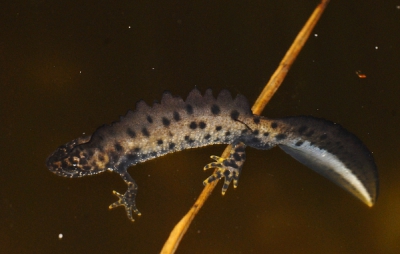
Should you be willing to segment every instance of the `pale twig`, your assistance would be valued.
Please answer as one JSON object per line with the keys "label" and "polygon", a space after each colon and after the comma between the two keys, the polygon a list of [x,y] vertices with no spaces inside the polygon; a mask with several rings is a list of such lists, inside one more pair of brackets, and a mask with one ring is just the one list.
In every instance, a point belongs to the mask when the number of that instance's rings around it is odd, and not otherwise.
{"label": "pale twig", "polygon": [[[297,36],[289,49],[280,63],[277,69],[271,77],[258,98],[252,108],[252,113],[259,115],[282,83],[286,75],[297,56],[307,40],[311,32],[328,4],[329,0],[322,0],[321,2],[314,11],[302,29]],[[205,186],[205,187],[193,206],[174,228],[164,245],[161,251],[162,254],[169,254],[174,253],[178,246],[180,241],[198,212],[214,189],[218,181],[215,181]],[[226,158],[230,155],[231,146],[229,145],[224,151],[221,157]]]}

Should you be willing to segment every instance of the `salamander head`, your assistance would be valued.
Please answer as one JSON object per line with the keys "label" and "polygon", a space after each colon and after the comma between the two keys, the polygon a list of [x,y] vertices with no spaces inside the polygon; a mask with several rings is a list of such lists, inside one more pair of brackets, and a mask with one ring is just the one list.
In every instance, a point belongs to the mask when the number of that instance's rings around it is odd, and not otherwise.
{"label": "salamander head", "polygon": [[89,141],[91,137],[89,136],[82,136],[57,148],[46,160],[46,165],[50,171],[60,176],[73,178],[88,175],[96,174],[105,171],[104,162],[99,165],[96,163],[92,163],[94,156],[94,149],[88,149],[86,145]]}

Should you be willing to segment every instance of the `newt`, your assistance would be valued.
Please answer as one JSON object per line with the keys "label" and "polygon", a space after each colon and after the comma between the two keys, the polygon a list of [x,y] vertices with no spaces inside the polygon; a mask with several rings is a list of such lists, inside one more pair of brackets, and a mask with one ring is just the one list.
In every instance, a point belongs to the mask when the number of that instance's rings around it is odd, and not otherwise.
{"label": "newt", "polygon": [[210,88],[202,95],[198,89],[194,89],[189,94],[186,100],[173,96],[168,92],[164,93],[160,102],[150,107],[143,101],[138,102],[134,111],[130,111],[118,121],[100,127],[91,135],[84,135],[57,148],[47,159],[46,164],[49,170],[59,176],[74,178],[97,174],[108,170],[118,173],[127,185],[127,191],[123,194],[113,191],[119,200],[110,205],[109,209],[120,206],[125,207],[128,218],[134,222],[133,213],[141,215],[135,204],[138,186],[126,169],[131,166],[171,153],[187,149],[217,144],[231,144],[233,148],[228,159],[215,156],[210,157],[216,161],[206,165],[204,169],[214,168],[218,170],[203,182],[204,186],[218,179],[224,178],[222,193],[223,195],[232,181],[236,189],[243,164],[246,158],[245,146],[266,150],[277,146],[298,161],[332,181],[369,206],[375,205],[378,191],[378,172],[372,154],[357,137],[336,123],[310,116],[298,116],[273,119],[253,114],[246,98],[239,94],[234,100],[228,90],[222,90],[215,99]]}

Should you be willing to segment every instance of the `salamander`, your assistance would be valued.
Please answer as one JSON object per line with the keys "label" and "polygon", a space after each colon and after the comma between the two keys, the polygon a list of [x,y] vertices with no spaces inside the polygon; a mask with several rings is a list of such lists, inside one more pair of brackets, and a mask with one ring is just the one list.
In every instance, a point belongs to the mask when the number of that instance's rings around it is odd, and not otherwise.
{"label": "salamander", "polygon": [[128,167],[171,153],[187,149],[217,144],[231,144],[233,148],[228,158],[210,157],[216,161],[206,165],[204,169],[216,168],[216,172],[202,182],[206,185],[218,179],[224,178],[222,193],[224,194],[233,180],[233,187],[237,187],[243,164],[246,158],[245,146],[266,150],[277,146],[298,161],[337,184],[371,207],[375,203],[378,191],[378,172],[372,154],[356,136],[335,123],[309,116],[300,116],[271,119],[253,114],[246,98],[240,94],[233,99],[228,90],[222,90],[215,99],[210,88],[203,96],[198,89],[194,89],[189,94],[186,100],[173,96],[168,92],[164,93],[160,102],[149,107],[143,100],[138,102],[134,111],[129,111],[117,121],[100,127],[91,135],[84,135],[57,148],[47,159],[46,164],[49,170],[59,176],[74,178],[97,174],[108,170],[118,173],[127,185],[127,191],[123,194],[113,192],[119,199],[108,207],[124,206],[129,220],[134,221],[133,213],[140,215],[135,202],[138,186],[127,171]]}

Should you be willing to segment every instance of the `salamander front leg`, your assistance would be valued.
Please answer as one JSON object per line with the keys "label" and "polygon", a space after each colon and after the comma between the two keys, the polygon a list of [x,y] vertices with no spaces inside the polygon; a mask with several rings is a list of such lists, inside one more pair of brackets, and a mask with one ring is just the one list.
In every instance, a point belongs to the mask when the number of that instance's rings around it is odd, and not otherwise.
{"label": "salamander front leg", "polygon": [[245,153],[245,149],[246,145],[242,143],[237,143],[231,150],[229,158],[223,158],[216,156],[211,156],[212,160],[213,159],[217,161],[209,164],[204,167],[204,170],[213,168],[219,169],[215,173],[206,179],[202,184],[206,185],[218,179],[225,178],[224,184],[222,188],[222,194],[224,195],[228,187],[233,179],[233,185],[235,189],[238,184],[238,180],[240,175],[243,164],[245,161],[246,157]]}
{"label": "salamander front leg", "polygon": [[126,170],[124,172],[120,173],[119,173],[122,178],[128,186],[127,190],[123,195],[113,190],[113,194],[117,196],[119,200],[110,205],[109,208],[110,209],[120,206],[124,206],[128,217],[131,221],[134,221],[132,211],[138,215],[139,217],[141,214],[139,211],[136,206],[135,200],[137,192],[138,186]]}

